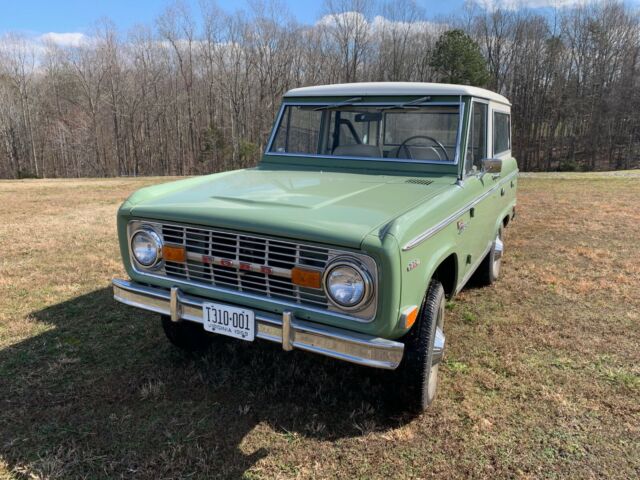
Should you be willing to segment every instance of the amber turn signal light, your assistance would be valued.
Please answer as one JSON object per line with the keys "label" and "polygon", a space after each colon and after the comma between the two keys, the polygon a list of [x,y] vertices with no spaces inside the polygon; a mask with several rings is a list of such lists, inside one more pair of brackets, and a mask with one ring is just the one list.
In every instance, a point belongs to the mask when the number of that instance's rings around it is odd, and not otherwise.
{"label": "amber turn signal light", "polygon": [[417,306],[413,306],[404,310],[402,315],[404,319],[404,327],[407,329],[411,328],[414,324],[417,318],[419,310]]}
{"label": "amber turn signal light", "polygon": [[184,247],[173,246],[165,245],[163,248],[163,257],[165,261],[178,262],[184,263],[186,260],[186,252]]}
{"label": "amber turn signal light", "polygon": [[321,289],[321,279],[322,275],[319,271],[302,269],[303,268],[294,267],[291,271],[291,279],[292,283],[296,285],[317,289]]}

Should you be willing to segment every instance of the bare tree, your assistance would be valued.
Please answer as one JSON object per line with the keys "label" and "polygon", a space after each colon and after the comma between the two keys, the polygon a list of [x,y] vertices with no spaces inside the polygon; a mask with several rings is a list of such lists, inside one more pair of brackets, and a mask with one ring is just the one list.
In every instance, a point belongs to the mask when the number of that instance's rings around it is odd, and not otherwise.
{"label": "bare tree", "polygon": [[[166,11],[158,20],[158,27],[160,35],[168,43],[174,54],[186,96],[187,120],[187,135],[186,148],[180,148],[181,152],[186,150],[187,154],[182,163],[188,172],[193,169],[197,150],[197,144],[194,120],[194,105],[193,101],[194,77],[194,52],[196,41],[196,31],[195,22],[187,5],[181,1],[170,7]],[[178,111],[179,99],[176,97],[176,120],[180,122],[180,115]],[[180,131],[180,145],[184,142]],[[180,90],[176,89],[176,95]]]}
{"label": "bare tree", "polygon": [[631,168],[640,165],[640,11],[620,2],[610,1],[537,13],[530,10],[486,10],[471,2],[455,16],[430,22],[414,0],[372,2],[364,0],[325,0],[319,20],[310,26],[296,23],[278,0],[251,0],[248,9],[228,14],[208,0],[203,0],[199,10],[193,13],[185,3],[173,3],[152,25],[138,25],[125,35],[107,20],[100,20],[88,34],[60,44],[53,36],[46,41],[15,34],[0,36],[0,177],[178,174],[195,174],[255,165],[263,150],[284,91],[297,86],[358,81],[437,81],[431,60],[438,38],[449,29],[461,29],[478,44],[491,74],[491,88],[509,97],[513,104],[513,151],[524,170]]}
{"label": "bare tree", "polygon": [[374,33],[378,40],[377,51],[378,49],[377,78],[386,81],[402,81],[413,77],[416,69],[416,60],[420,60],[419,50],[414,50],[413,39],[419,31],[426,31],[430,27],[422,20],[423,15],[414,0],[401,0],[393,2],[389,1],[384,3],[381,16],[377,16],[374,21]]}
{"label": "bare tree", "polygon": [[29,147],[28,162],[35,176],[39,176],[40,172],[36,150],[33,130],[31,98],[36,58],[34,47],[28,43],[23,35],[10,34],[4,39],[0,55],[0,62],[4,67],[6,78],[16,91],[19,100],[23,125],[26,134]]}
{"label": "bare tree", "polygon": [[333,43],[340,63],[341,81],[348,82],[354,82],[358,80],[358,71],[365,60],[365,56],[370,44],[370,29],[368,21],[372,4],[364,0],[325,0],[325,7],[326,13],[320,25],[329,42]]}

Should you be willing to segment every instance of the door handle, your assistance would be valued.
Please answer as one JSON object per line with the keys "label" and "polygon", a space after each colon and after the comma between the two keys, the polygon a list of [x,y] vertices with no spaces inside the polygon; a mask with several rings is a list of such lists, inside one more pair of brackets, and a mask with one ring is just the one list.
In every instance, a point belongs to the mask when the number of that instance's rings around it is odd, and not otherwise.
{"label": "door handle", "polygon": [[492,179],[495,180],[499,179],[501,175],[499,174],[501,173],[494,173],[496,174],[492,174]]}

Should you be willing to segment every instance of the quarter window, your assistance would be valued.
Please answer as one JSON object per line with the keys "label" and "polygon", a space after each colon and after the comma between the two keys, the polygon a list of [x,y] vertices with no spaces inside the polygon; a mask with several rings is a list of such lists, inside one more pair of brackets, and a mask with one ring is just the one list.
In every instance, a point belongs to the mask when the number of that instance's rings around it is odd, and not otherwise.
{"label": "quarter window", "polygon": [[498,112],[494,112],[493,117],[494,122],[493,127],[493,149],[494,155],[505,152],[511,149],[510,128],[510,115],[505,113]]}

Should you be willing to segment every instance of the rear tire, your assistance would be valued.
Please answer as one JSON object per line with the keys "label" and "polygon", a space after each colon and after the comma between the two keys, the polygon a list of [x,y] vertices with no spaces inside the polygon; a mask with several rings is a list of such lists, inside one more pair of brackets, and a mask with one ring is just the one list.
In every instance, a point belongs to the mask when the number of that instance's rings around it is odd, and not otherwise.
{"label": "rear tire", "polygon": [[211,336],[204,331],[202,325],[194,322],[186,321],[173,322],[169,316],[163,315],[161,317],[163,330],[171,343],[175,346],[187,352],[201,352],[206,350],[211,346],[212,340]]}
{"label": "rear tire", "polygon": [[479,286],[488,286],[494,283],[499,278],[501,267],[501,261],[504,250],[503,233],[503,227],[501,226],[498,231],[489,251],[480,265],[474,276],[475,283]]}
{"label": "rear tire", "polygon": [[397,373],[400,379],[401,384],[398,389],[404,407],[410,411],[417,412],[425,410],[435,399],[437,391],[439,367],[444,353],[445,337],[443,332],[446,300],[444,288],[440,282],[434,279],[430,283],[415,325],[405,338],[405,354]]}

